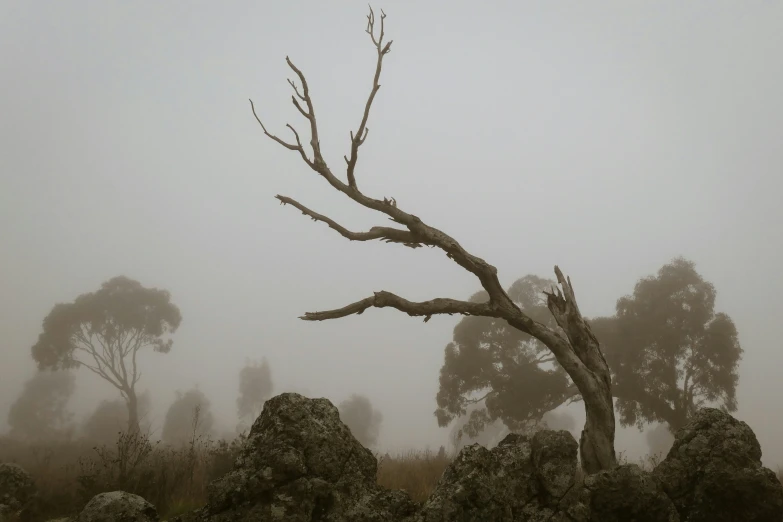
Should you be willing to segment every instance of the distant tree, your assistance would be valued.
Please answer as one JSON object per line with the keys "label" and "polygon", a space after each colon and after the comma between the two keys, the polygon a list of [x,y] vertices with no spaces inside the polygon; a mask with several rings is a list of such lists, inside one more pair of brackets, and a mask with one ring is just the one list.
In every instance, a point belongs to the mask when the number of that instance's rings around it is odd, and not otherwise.
{"label": "distant tree", "polygon": [[[105,400],[100,403],[89,417],[81,425],[81,433],[84,438],[98,444],[112,445],[117,441],[119,433],[127,430],[128,411],[126,401],[122,398],[114,400]],[[151,399],[148,391],[137,395],[137,410],[139,422],[139,429],[143,432],[149,432],[150,424],[148,416],[151,408]]]}
{"label": "distant tree", "polygon": [[[450,432],[450,441],[454,451],[459,451],[465,446],[476,443],[488,448],[493,448],[507,436],[512,430],[499,418],[491,422],[486,423],[480,431],[468,428],[475,417],[471,415],[473,411],[481,411],[486,414],[486,410],[482,404],[475,404],[468,407],[467,414],[460,417],[454,422]],[[575,419],[567,412],[550,411],[545,413],[540,421],[526,423],[520,428],[512,432],[516,433],[531,434],[543,429],[574,431],[575,427]]]}
{"label": "distant tree", "polygon": [[[455,328],[452,342],[445,348],[445,360],[440,372],[440,384],[436,399],[438,407],[435,413],[439,426],[444,427],[459,417],[465,417],[460,424],[460,437],[463,433],[470,439],[476,439],[485,428],[499,420],[512,431],[524,431],[538,424],[546,413],[558,407],[568,399],[577,397],[578,393],[564,370],[558,365],[545,345],[535,338],[509,325],[505,320],[483,317],[464,317]],[[528,275],[516,281],[507,291],[509,298],[528,316],[551,328],[558,328],[547,306],[545,291],[555,286],[555,282],[532,275]],[[471,297],[470,302],[484,302],[487,298],[486,292],[480,292]]]}
{"label": "distant tree", "polygon": [[21,393],[11,407],[8,416],[8,423],[10,427],[9,435],[14,438],[30,441],[39,441],[63,438],[69,430],[71,420],[73,416],[67,409],[67,405],[75,389],[75,378],[72,372],[66,371],[39,371],[26,382]]}
{"label": "distant tree", "polygon": [[[693,263],[680,258],[662,267],[657,277],[642,278],[637,284],[634,294],[617,300],[617,316],[588,319],[592,331],[599,341],[613,377],[612,393],[615,398],[621,425],[641,427],[650,422],[665,421],[672,431],[682,426],[693,411],[706,403],[716,404],[731,412],[736,410],[737,366],[742,352],[733,323],[727,315],[714,313],[715,288],[696,273]],[[438,394],[436,416],[441,427],[460,417],[460,432],[473,441],[484,428],[500,420],[512,431],[523,431],[534,428],[546,413],[569,401],[580,400],[580,395],[561,368],[551,364],[551,357],[540,342],[508,326],[504,321],[481,317],[465,317],[455,327],[452,342],[446,347]],[[554,327],[548,318],[544,291],[555,283],[529,274],[515,282],[507,293],[520,309],[535,320]],[[482,301],[487,297],[480,291],[470,301]]]}
{"label": "distant tree", "polygon": [[380,428],[383,418],[381,413],[373,408],[369,399],[365,396],[357,394],[353,394],[350,398],[342,402],[338,407],[341,420],[350,430],[353,435],[360,443],[366,447],[374,446],[377,442]]}
{"label": "distant tree", "polygon": [[238,416],[243,426],[249,426],[259,416],[262,410],[264,402],[271,396],[273,389],[273,384],[271,374],[271,370],[268,362],[265,357],[260,364],[256,362],[246,361],[245,366],[239,371],[239,396],[237,399],[237,410]]}
{"label": "distant tree", "polygon": [[657,275],[641,279],[636,285],[633,294],[618,300],[615,317],[590,320],[592,329],[604,348],[604,354],[613,373],[613,391],[617,398],[616,405],[622,425],[637,425],[640,430],[645,423],[665,422],[673,432],[682,427],[699,406],[712,405],[733,413],[737,409],[736,390],[738,379],[738,366],[742,352],[735,325],[728,315],[714,312],[716,293],[714,286],[698,275],[693,262],[678,258],[660,269]]}
{"label": "distant tree", "polygon": [[164,442],[174,445],[179,445],[187,442],[194,437],[209,435],[212,431],[214,423],[214,418],[211,412],[211,403],[201,391],[195,388],[183,393],[178,391],[175,401],[171,404],[166,414],[161,438]]}
{"label": "distant tree", "polygon": [[163,339],[166,334],[174,332],[181,322],[180,310],[171,302],[168,291],[144,287],[138,282],[120,275],[104,283],[98,292],[82,294],[72,303],[55,305],[43,322],[43,330],[31,352],[40,369],[53,369],[85,367],[118,389],[127,403],[127,427],[130,432],[139,430],[138,398],[134,389],[142,374],[137,367],[137,354],[143,349],[151,348],[156,352],[169,353],[173,341]]}

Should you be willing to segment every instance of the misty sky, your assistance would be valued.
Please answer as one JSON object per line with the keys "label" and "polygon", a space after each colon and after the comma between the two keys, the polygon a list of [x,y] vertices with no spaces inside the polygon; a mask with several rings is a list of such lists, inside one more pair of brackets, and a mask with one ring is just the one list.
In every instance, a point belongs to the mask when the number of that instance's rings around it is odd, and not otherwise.
{"label": "misty sky", "polygon": [[[448,439],[433,417],[439,369],[457,317],[434,317],[428,324],[392,310],[374,310],[338,321],[305,324],[296,318],[304,312],[339,307],[384,288],[416,301],[440,296],[466,299],[481,285],[440,251],[374,243],[352,243],[273,198],[285,194],[357,231],[389,222],[338,194],[291,152],[265,138],[249,110],[250,97],[270,130],[288,139],[285,123],[294,124],[309,141],[306,124],[291,103],[286,54],[306,73],[313,94],[326,161],[340,175],[371,84],[375,55],[365,29],[366,2],[134,1],[2,2],[0,8],[0,432],[9,407],[35,368],[29,352],[52,305],[98,289],[103,281],[121,274],[169,291],[184,316],[170,355],[145,354],[139,388],[154,393],[153,421],[159,425],[176,392],[197,385],[211,399],[217,420],[233,430],[238,371],[246,358],[269,358],[277,392],[291,390],[340,402],[354,392],[366,394],[384,415],[380,446],[390,449],[436,447]],[[358,185],[371,197],[395,197],[399,206],[457,238],[465,248],[495,265],[505,286],[527,273],[550,277],[555,263],[571,276],[584,315],[611,315],[617,298],[632,291],[635,282],[681,254],[718,290],[717,307],[735,320],[745,352],[741,362],[737,417],[748,422],[758,435],[767,466],[783,465],[782,350],[778,328],[783,309],[781,171],[783,164],[783,3],[766,1],[426,2],[387,1],[387,35],[393,39],[357,168]],[[78,375],[74,409],[84,416],[102,399],[119,395],[84,369]],[[617,449],[645,453],[645,437],[633,429],[619,433]]]}

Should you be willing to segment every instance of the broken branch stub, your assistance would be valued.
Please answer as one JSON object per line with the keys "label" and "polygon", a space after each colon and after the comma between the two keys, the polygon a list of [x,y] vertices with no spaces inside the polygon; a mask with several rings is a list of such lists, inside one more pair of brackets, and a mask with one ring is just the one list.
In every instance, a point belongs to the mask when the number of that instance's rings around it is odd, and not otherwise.
{"label": "broken branch stub", "polygon": [[527,316],[510,298],[499,281],[495,267],[464,249],[454,238],[442,231],[423,222],[419,217],[404,211],[393,198],[376,199],[363,194],[358,187],[355,173],[359,149],[368,137],[367,123],[372,105],[380,86],[383,57],[390,52],[392,40],[384,43],[386,14],[381,12],[379,33],[376,37],[376,17],[371,7],[366,28],[376,51],[376,64],[372,87],[366,102],[358,130],[350,133],[351,141],[350,156],[345,155],[347,183],[338,178],[326,163],[321,153],[317,121],[308,83],[303,72],[286,56],[287,63],[297,76],[302,86],[301,92],[294,81],[288,80],[293,90],[292,103],[310,125],[312,160],[308,157],[298,133],[292,125],[287,125],[294,134],[295,143],[286,142],[268,131],[257,114],[251,99],[253,114],[267,137],[289,150],[298,152],[308,167],[322,177],[334,188],[361,206],[381,213],[404,228],[372,227],[368,232],[354,232],[287,196],[276,195],[281,204],[293,206],[315,221],[321,221],[350,241],[379,240],[415,248],[425,245],[442,250],[449,258],[476,277],[489,296],[488,302],[478,303],[442,298],[419,302],[410,301],[387,291],[376,292],[371,296],[338,309],[305,313],[300,319],[311,321],[320,321],[362,314],[368,308],[394,308],[411,316],[422,317],[426,323],[433,315],[456,314],[501,318],[517,329],[533,336],[546,345],[574,382],[584,400],[587,417],[580,450],[585,471],[592,473],[615,466],[614,439],[615,425],[608,367],[595,337],[579,311],[571,282],[555,267],[559,288],[547,294],[548,307],[565,335]]}

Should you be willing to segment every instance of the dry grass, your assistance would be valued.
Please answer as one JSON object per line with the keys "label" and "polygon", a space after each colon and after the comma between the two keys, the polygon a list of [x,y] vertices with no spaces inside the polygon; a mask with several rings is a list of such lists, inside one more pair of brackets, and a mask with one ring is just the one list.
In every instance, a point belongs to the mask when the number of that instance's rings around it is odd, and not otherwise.
{"label": "dry grass", "polygon": [[[207,484],[231,470],[242,440],[229,442],[197,437],[179,448],[166,447],[151,441],[145,435],[129,436],[120,433],[117,441],[113,447],[104,446],[96,447],[85,441],[80,440],[49,443],[45,445],[32,445],[6,438],[0,438],[0,462],[9,462],[18,464],[28,471],[36,481],[39,497],[31,522],[44,521],[57,517],[72,516],[79,512],[94,495],[105,491],[124,490],[141,496],[156,506],[163,520],[194,510],[207,502]],[[419,451],[393,456],[379,456],[378,477],[379,484],[390,489],[404,489],[417,501],[421,502],[428,497],[450,460],[444,452]]]}
{"label": "dry grass", "polygon": [[396,456],[383,455],[378,457],[378,483],[388,489],[401,489],[407,491],[413,500],[421,503],[428,498],[451,459],[444,451],[436,453],[427,450],[425,451],[412,451]]}
{"label": "dry grass", "polygon": [[[84,441],[74,441],[51,443],[45,446],[28,444],[0,437],[0,462],[12,462],[21,465],[36,479],[40,500],[31,522],[77,514],[91,497],[101,492],[120,489],[140,495],[156,506],[163,520],[195,509],[205,504],[207,499],[207,484],[230,470],[240,447],[241,439],[231,442],[195,438],[179,448],[165,447],[152,442],[146,436],[134,437],[120,436],[113,447],[95,447]],[[442,450],[436,453],[428,450],[409,452],[393,456],[378,455],[378,483],[387,489],[404,489],[415,501],[422,502],[428,498],[452,457]],[[659,457],[653,457],[638,463],[649,470],[657,464]],[[778,477],[783,483],[783,468],[778,468]],[[628,461],[621,456],[621,462]]]}
{"label": "dry grass", "polygon": [[195,509],[206,503],[208,483],[231,470],[239,445],[238,441],[231,443],[200,438],[193,439],[190,443],[177,448],[167,447],[151,442],[146,435],[128,436],[120,434],[114,447],[95,447],[84,441],[59,442],[46,445],[28,445],[8,439],[0,439],[0,462],[16,463],[26,469],[36,481],[38,497],[31,522],[76,514],[96,494],[109,491],[122,490],[140,495],[156,506],[163,519]]}

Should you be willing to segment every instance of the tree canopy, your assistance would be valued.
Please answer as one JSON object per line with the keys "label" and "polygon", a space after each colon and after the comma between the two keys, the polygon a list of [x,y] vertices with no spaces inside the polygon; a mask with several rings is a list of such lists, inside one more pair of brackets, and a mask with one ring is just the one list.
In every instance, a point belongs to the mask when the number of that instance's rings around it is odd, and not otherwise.
{"label": "tree canopy", "polygon": [[[89,441],[100,444],[113,445],[117,442],[119,433],[126,430],[128,419],[128,410],[127,403],[122,397],[114,400],[104,400],[99,403],[96,408],[83,422],[80,429],[82,436]],[[137,402],[137,411],[140,424],[140,430],[145,433],[149,431],[150,423],[148,416],[151,409],[151,398],[148,392],[138,394]]]}
{"label": "tree canopy", "polygon": [[243,427],[251,424],[260,415],[264,402],[272,395],[273,385],[270,366],[265,357],[260,364],[256,362],[247,361],[239,373],[239,395],[237,399],[237,413]]}
{"label": "tree canopy", "polygon": [[36,343],[32,348],[32,355],[40,369],[64,369],[83,366],[119,390],[126,401],[128,409],[128,427],[132,430],[139,429],[135,387],[141,376],[137,363],[137,354],[143,349],[150,348],[157,352],[166,353],[170,351],[173,340],[164,336],[175,331],[181,323],[180,311],[171,301],[168,291],[152,288],[145,288],[138,282],[124,276],[118,276],[104,283],[97,292],[81,294],[71,303],[56,304],[43,321],[43,328]]}
{"label": "tree canopy", "polygon": [[377,442],[383,417],[381,413],[373,408],[369,399],[365,396],[357,394],[353,394],[350,398],[342,402],[338,407],[341,420],[351,431],[354,436],[360,443],[366,447],[374,446]]}
{"label": "tree canopy", "polygon": [[733,412],[737,409],[736,390],[738,379],[737,371],[742,352],[735,326],[728,314],[715,312],[716,289],[699,275],[693,262],[678,258],[660,268],[656,276],[645,277],[636,284],[633,294],[618,300],[615,317],[592,320],[591,324],[602,345],[613,375],[613,387],[621,424],[640,426],[653,422],[665,422],[673,431],[684,425],[696,409],[708,404]]}
{"label": "tree canopy", "polygon": [[8,413],[9,435],[15,438],[31,441],[53,440],[64,437],[69,430],[71,420],[73,416],[67,409],[67,405],[75,389],[75,377],[71,371],[38,371],[26,382],[20,395],[12,405]]}
{"label": "tree canopy", "polygon": [[205,436],[210,434],[214,425],[214,417],[211,411],[211,403],[200,390],[194,388],[184,393],[178,391],[174,400],[167,411],[165,418],[161,437],[164,442],[174,445],[179,445],[190,441],[195,437]]}
{"label": "tree canopy", "polygon": [[[539,422],[546,412],[551,411],[577,393],[565,371],[557,364],[546,346],[534,337],[510,326],[505,320],[485,317],[466,317],[454,328],[453,341],[446,346],[444,364],[440,373],[440,384],[436,399],[438,407],[435,413],[440,427],[445,426],[458,417],[468,416],[461,429],[464,434],[473,439],[488,425],[499,419],[512,430],[519,431]],[[550,327],[557,327],[547,307],[545,291],[556,285],[553,281],[532,275],[528,275],[516,281],[507,291],[508,295],[521,310],[532,318]],[[472,296],[471,301],[481,302],[487,298],[483,291]],[[483,408],[468,408],[475,404],[482,404]]]}
{"label": "tree canopy", "polygon": [[[633,294],[617,300],[617,315],[588,320],[592,330],[600,342],[613,376],[612,391],[622,424],[642,426],[651,422],[665,422],[672,431],[680,428],[695,409],[708,403],[736,411],[737,368],[741,352],[735,327],[728,315],[714,312],[715,288],[698,274],[692,262],[679,258],[660,268],[657,277],[645,277],[638,282]],[[454,328],[453,341],[446,346],[438,393],[436,415],[439,425],[444,426],[462,416],[461,431],[474,440],[487,425],[499,420],[515,432],[539,423],[546,413],[570,400],[579,400],[579,394],[560,367],[551,365],[543,344],[498,320],[481,317],[466,317]],[[544,291],[555,282],[529,275],[515,282],[507,292],[524,312],[542,322],[547,320]],[[480,292],[473,299],[484,299]]]}

